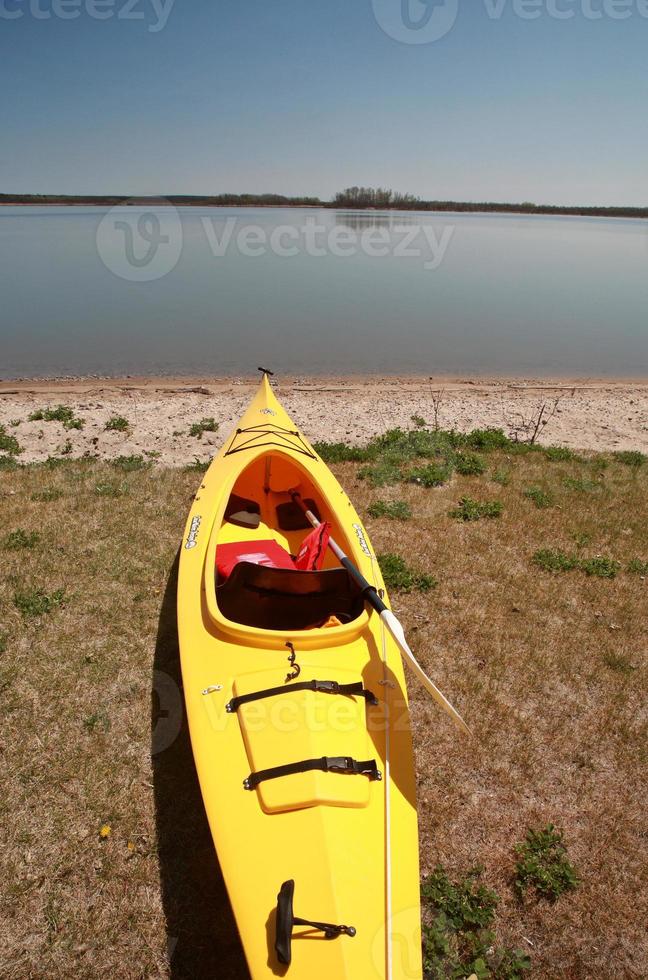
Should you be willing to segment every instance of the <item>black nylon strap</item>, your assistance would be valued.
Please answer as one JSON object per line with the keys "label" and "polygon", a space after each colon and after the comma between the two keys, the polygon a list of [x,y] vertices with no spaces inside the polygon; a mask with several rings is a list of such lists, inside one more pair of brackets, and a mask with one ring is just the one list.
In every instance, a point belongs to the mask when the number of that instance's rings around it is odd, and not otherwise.
{"label": "black nylon strap", "polygon": [[328,680],[311,680],[289,685],[285,685],[250,693],[232,698],[226,705],[226,711],[230,713],[237,711],[240,705],[262,699],[275,696],[294,691],[309,690],[338,695],[356,695],[364,697],[369,704],[376,705],[380,702],[370,690],[364,688],[362,682],[358,682],[347,684],[340,684],[336,681]]}
{"label": "black nylon strap", "polygon": [[243,782],[245,790],[253,790],[260,782],[288,775],[312,771],[334,772],[355,775],[366,775],[371,780],[382,780],[382,773],[378,770],[375,759],[360,762],[348,757],[323,757],[315,759],[305,760],[251,773]]}

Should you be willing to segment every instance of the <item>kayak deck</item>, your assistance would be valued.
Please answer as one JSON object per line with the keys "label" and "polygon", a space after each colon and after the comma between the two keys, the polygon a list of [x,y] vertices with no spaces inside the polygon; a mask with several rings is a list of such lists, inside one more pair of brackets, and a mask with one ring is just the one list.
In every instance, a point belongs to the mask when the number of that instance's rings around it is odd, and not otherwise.
{"label": "kayak deck", "polygon": [[[234,459],[225,449],[205,477],[190,514],[181,562],[178,609],[183,680],[194,755],[206,811],[252,977],[345,978],[356,980],[421,978],[415,782],[406,692],[400,656],[377,616],[369,617],[355,587],[330,553],[320,573],[258,567],[240,571],[241,561],[224,580],[217,572],[218,546],[271,542],[295,556],[308,529],[291,506],[290,490],[296,488],[317,512],[378,587],[383,583],[356,513],[336,480],[299,437],[299,450],[260,446],[239,455],[240,429],[228,445],[235,448]],[[294,926],[291,966],[281,966],[274,948],[278,891],[286,881],[295,881],[294,914],[319,922],[347,924],[353,931],[330,939],[310,926]],[[315,582],[316,603],[294,594],[295,581]],[[288,591],[279,629],[267,604],[281,606],[283,589]],[[228,606],[227,591],[232,582],[244,599]]]}

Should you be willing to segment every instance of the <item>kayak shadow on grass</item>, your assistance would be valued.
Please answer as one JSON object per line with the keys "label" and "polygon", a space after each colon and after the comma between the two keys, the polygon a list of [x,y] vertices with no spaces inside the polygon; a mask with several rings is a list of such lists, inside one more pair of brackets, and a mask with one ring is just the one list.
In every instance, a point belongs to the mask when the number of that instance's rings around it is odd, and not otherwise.
{"label": "kayak shadow on grass", "polygon": [[197,980],[218,977],[222,980],[249,980],[249,974],[207,821],[193,759],[182,690],[176,615],[176,598],[179,555],[176,555],[167,583],[160,613],[153,669],[151,708],[151,749],[155,810],[162,903],[166,920],[169,973],[172,980]]}

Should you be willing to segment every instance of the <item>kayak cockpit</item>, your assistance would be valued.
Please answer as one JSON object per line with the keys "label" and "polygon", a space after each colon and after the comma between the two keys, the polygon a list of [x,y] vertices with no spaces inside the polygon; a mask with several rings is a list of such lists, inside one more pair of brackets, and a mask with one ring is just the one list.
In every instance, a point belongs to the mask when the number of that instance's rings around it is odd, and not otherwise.
{"label": "kayak cockpit", "polygon": [[345,569],[341,568],[318,571],[301,571],[296,569],[274,568],[246,561],[237,562],[231,574],[217,589],[217,602],[222,613],[231,621],[266,630],[305,630],[329,624],[337,625],[349,622],[361,614],[363,607],[362,594]]}
{"label": "kayak cockpit", "polygon": [[346,543],[348,539],[339,516],[324,497],[308,472],[292,458],[280,453],[268,453],[258,457],[239,473],[212,532],[215,548],[209,550],[205,589],[214,588],[214,602],[219,615],[226,623],[257,630],[290,632],[340,627],[360,619],[365,614],[362,595],[353,579],[324,544],[315,563],[306,570],[295,563],[304,541],[313,530],[302,509],[290,495],[297,490],[310,511],[329,526],[336,539]]}

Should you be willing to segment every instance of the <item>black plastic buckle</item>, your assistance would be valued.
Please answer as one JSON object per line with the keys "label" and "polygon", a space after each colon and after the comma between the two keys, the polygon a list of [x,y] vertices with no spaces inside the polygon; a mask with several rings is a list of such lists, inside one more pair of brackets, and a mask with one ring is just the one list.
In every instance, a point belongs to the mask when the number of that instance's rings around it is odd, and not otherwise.
{"label": "black plastic buckle", "polygon": [[349,757],[330,757],[326,759],[327,767],[327,771],[343,773],[356,772],[357,770],[353,758]]}
{"label": "black plastic buckle", "polygon": [[339,683],[336,681],[322,680],[315,680],[312,682],[314,691],[336,694],[339,693]]}

